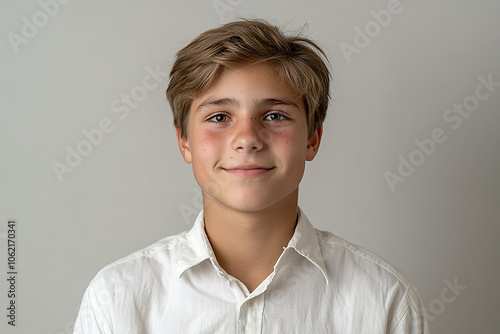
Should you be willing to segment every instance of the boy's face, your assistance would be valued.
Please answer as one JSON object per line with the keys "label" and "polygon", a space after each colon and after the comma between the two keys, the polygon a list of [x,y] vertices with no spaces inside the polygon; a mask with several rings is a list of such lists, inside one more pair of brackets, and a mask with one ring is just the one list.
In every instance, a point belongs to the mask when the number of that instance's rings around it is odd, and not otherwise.
{"label": "boy's face", "polygon": [[219,77],[206,91],[198,95],[192,102],[188,123],[187,138],[181,138],[177,129],[177,135],[181,152],[187,163],[192,163],[194,175],[203,192],[205,207],[213,201],[238,211],[253,212],[267,208],[280,202],[296,198],[299,183],[303,175],[306,161],[312,160],[318,151],[322,130],[321,126],[309,139],[304,103],[287,84],[281,83],[273,68],[265,64],[256,64],[249,66],[225,71]]}

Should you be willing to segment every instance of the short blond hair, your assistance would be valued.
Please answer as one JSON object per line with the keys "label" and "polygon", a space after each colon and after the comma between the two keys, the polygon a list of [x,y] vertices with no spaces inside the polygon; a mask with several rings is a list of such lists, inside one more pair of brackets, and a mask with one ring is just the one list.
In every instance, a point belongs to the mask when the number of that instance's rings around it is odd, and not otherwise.
{"label": "short blond hair", "polygon": [[278,77],[290,86],[305,103],[309,137],[322,124],[326,116],[329,99],[330,73],[324,60],[328,61],[324,51],[313,41],[300,35],[287,36],[277,27],[261,20],[246,19],[228,23],[217,28],[205,31],[177,53],[176,58],[170,73],[170,80],[166,93],[169,102],[173,113],[174,126],[180,129],[180,135],[184,138],[188,136],[187,127],[191,105],[194,98],[208,88],[224,70],[262,62],[271,65],[276,71]]}

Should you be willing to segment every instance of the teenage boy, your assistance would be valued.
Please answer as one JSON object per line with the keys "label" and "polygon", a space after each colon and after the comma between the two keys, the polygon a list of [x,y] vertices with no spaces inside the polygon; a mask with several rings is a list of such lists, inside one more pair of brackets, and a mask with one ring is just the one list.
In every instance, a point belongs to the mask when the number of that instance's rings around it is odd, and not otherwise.
{"label": "teenage boy", "polygon": [[203,33],[179,52],[170,74],[167,96],[173,111],[179,147],[184,160],[191,165],[203,195],[203,208],[190,231],[164,239],[101,270],[86,290],[74,333],[385,333],[428,333],[420,298],[414,286],[399,271],[376,256],[330,233],[315,230],[298,206],[298,188],[307,161],[313,160],[319,149],[329,96],[329,72],[323,60],[324,53],[314,42],[301,36],[288,37],[275,27],[259,20],[241,20]]}

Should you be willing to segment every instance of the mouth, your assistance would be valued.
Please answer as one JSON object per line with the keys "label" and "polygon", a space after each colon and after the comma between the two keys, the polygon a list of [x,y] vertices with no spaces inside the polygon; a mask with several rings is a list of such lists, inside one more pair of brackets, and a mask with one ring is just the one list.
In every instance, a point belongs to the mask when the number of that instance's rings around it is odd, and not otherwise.
{"label": "mouth", "polygon": [[238,166],[227,168],[223,168],[221,169],[231,174],[238,176],[249,177],[253,177],[262,175],[266,174],[274,169],[274,167],[266,167],[254,165],[241,165],[243,166]]}

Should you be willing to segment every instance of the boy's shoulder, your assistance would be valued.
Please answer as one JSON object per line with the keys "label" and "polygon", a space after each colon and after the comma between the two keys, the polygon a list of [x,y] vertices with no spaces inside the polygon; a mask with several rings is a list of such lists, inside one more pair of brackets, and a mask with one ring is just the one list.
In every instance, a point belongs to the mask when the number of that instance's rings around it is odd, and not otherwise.
{"label": "boy's shoulder", "polygon": [[356,279],[366,280],[381,286],[394,285],[398,285],[404,290],[411,290],[415,289],[413,284],[403,272],[384,258],[376,254],[329,231],[320,230],[315,228],[316,234],[318,238],[318,242],[322,251],[322,255],[326,267],[335,271],[329,274],[336,276],[343,274],[352,275]]}
{"label": "boy's shoulder", "polygon": [[200,212],[191,229],[161,239],[146,247],[132,253],[107,265],[97,273],[91,283],[91,285],[98,285],[105,284],[107,288],[111,288],[115,285],[124,285],[129,286],[142,284],[155,281],[161,278],[170,279],[180,276],[187,268],[214,256],[209,245],[208,239],[204,233],[203,212]]}
{"label": "boy's shoulder", "polygon": [[128,282],[131,283],[139,278],[143,280],[153,277],[158,274],[159,269],[168,271],[175,263],[182,252],[182,249],[186,243],[189,235],[187,230],[178,234],[163,238],[146,247],[136,251],[124,257],[112,262],[104,267],[97,273],[92,281],[92,284],[111,283],[116,283],[123,284]]}

